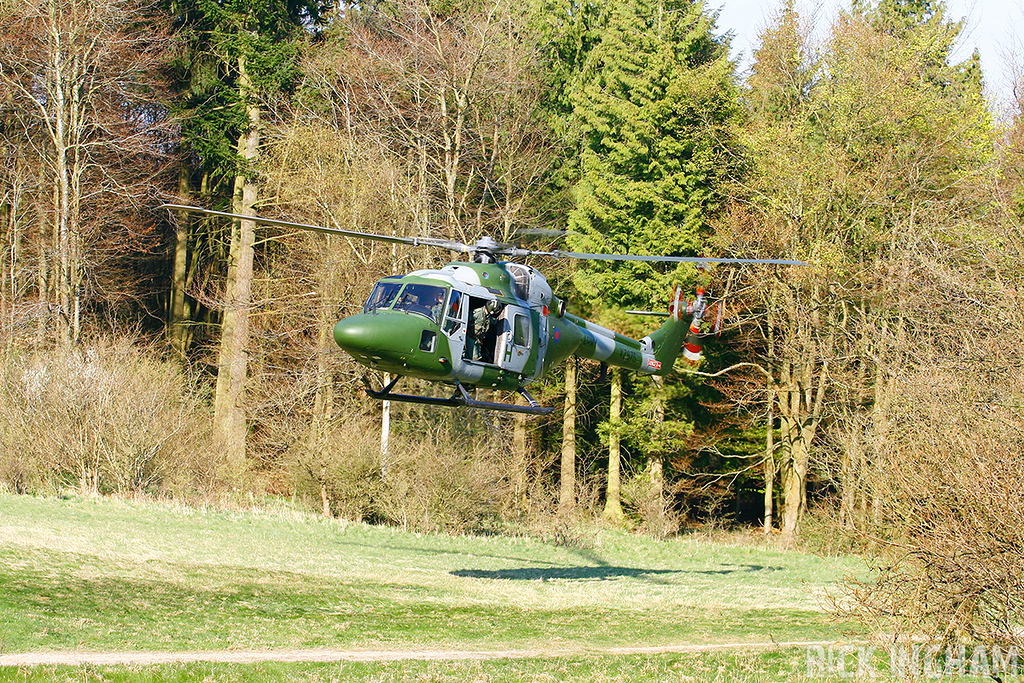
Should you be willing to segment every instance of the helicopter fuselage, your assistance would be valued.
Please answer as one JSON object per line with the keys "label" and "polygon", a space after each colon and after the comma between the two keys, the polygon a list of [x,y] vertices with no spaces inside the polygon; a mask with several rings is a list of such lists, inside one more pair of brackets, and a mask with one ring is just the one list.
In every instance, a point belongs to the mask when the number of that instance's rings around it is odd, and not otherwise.
{"label": "helicopter fuselage", "polygon": [[649,374],[667,374],[684,338],[686,327],[676,316],[660,330],[663,338],[667,327],[673,333],[665,341],[665,349],[674,344],[670,354],[657,353],[658,338],[653,335],[638,341],[564,312],[564,303],[554,296],[544,276],[533,267],[512,262],[483,263],[453,262],[438,270],[420,270],[405,275],[385,278],[377,282],[361,312],[338,322],[334,329],[335,342],[361,364],[386,373],[475,387],[516,390],[543,377],[547,370],[574,355]]}

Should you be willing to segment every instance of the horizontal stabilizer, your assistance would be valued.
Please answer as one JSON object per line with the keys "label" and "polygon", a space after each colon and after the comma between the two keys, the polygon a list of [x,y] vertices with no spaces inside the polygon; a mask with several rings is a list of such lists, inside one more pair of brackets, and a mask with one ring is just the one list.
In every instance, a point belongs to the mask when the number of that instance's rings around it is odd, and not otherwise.
{"label": "horizontal stabilizer", "polygon": [[630,310],[626,310],[625,313],[633,315],[651,316],[662,317],[667,317],[671,315],[668,311],[648,311]]}

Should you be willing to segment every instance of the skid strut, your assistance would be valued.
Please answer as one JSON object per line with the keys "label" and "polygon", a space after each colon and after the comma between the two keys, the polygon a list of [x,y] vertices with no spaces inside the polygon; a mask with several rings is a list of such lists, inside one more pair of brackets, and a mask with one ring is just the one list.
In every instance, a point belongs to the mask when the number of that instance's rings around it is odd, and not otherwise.
{"label": "skid strut", "polygon": [[463,406],[478,409],[536,415],[544,415],[552,413],[555,408],[542,406],[523,388],[516,389],[527,401],[529,405],[521,405],[493,402],[481,401],[472,397],[464,385],[456,381],[456,392],[449,398],[433,397],[405,394],[391,393],[403,376],[398,376],[380,391],[374,390],[367,377],[363,375],[362,379],[367,394],[373,399],[454,407]]}

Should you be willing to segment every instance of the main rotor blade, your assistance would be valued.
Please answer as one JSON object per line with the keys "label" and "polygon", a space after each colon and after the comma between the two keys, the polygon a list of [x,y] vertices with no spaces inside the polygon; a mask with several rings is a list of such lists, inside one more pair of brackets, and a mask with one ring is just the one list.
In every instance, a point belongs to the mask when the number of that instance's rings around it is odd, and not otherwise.
{"label": "main rotor blade", "polygon": [[536,237],[563,237],[567,234],[567,230],[540,228],[523,228],[513,230],[513,236]]}
{"label": "main rotor blade", "polygon": [[518,258],[534,255],[585,260],[665,262],[708,264],[759,264],[808,266],[806,262],[794,260],[667,256],[581,253],[560,251],[540,251],[525,249],[484,239],[474,245],[440,238],[395,236],[348,230],[213,210],[193,206],[173,204],[163,204],[159,208],[234,219],[247,220],[260,224],[292,229],[298,229],[342,236],[415,246],[430,246],[460,253],[474,253],[481,252]]}
{"label": "main rotor blade", "polygon": [[461,253],[468,253],[472,251],[470,247],[460,242],[435,238],[393,236],[347,230],[260,217],[218,211],[191,206],[172,204],[163,204],[159,208],[241,220],[249,220],[262,225],[267,225],[292,229],[296,229],[392,243],[405,244],[415,246],[431,246]]}
{"label": "main rotor blade", "polygon": [[626,261],[665,262],[719,264],[759,264],[808,266],[806,262],[796,260],[702,257],[608,254],[578,253],[555,250],[550,252],[533,251],[532,254],[539,255],[546,255],[556,258],[569,258],[587,260]]}

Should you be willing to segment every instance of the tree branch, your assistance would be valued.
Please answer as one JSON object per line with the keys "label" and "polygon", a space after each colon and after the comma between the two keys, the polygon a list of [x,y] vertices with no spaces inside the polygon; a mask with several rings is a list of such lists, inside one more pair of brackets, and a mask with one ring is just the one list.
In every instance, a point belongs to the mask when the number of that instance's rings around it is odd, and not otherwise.
{"label": "tree branch", "polygon": [[764,376],[770,380],[772,379],[771,374],[760,365],[752,362],[739,362],[714,373],[708,373],[677,366],[672,369],[681,374],[688,374],[712,378],[720,376],[738,368],[745,367],[751,367],[760,371]]}

